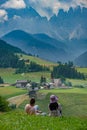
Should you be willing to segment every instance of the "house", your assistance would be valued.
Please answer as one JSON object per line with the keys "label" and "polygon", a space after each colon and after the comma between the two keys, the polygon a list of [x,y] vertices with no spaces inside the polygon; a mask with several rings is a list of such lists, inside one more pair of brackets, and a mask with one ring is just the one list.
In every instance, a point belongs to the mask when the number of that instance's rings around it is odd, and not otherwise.
{"label": "house", "polygon": [[16,83],[16,87],[19,88],[26,88],[28,83],[28,81],[26,80],[17,80]]}
{"label": "house", "polygon": [[58,79],[54,79],[54,86],[57,87],[61,87],[62,86],[62,82],[60,78]]}

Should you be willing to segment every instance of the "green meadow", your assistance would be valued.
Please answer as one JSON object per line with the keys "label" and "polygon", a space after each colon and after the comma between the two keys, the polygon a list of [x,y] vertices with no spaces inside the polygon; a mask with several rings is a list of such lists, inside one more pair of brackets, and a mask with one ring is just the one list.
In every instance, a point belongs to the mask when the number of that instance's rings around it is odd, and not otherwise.
{"label": "green meadow", "polygon": [[5,87],[0,87],[0,95],[6,98],[8,98],[19,95],[27,93],[27,90],[18,88],[12,86],[9,86]]}
{"label": "green meadow", "polygon": [[[42,75],[46,77],[48,83],[48,80],[50,82],[51,81],[50,78],[50,72],[37,72],[29,73],[15,74],[15,70],[11,68],[7,68],[9,69],[0,69],[0,75],[4,80],[5,83],[10,83],[11,84],[16,82],[16,80],[20,80],[24,79],[27,80],[25,79],[37,82],[40,82],[40,79]],[[68,79],[66,80],[71,82],[73,86],[78,85],[82,85],[86,87],[87,87],[87,79],[85,80],[72,79]],[[84,71],[86,75],[87,73],[87,68],[79,68],[79,70],[77,69],[79,71],[84,73]]]}
{"label": "green meadow", "polygon": [[[0,129],[3,130],[28,130],[26,129],[33,130],[87,130],[87,89],[85,88],[75,88],[71,89],[59,89],[45,90],[41,90],[37,92],[36,105],[37,103],[42,111],[47,113],[47,115],[45,116],[30,116],[25,113],[24,108],[27,102],[28,104],[29,100],[29,99],[24,101],[16,110],[13,110],[9,112],[3,113],[0,114]],[[60,102],[62,106],[63,116],[61,117],[49,117],[48,115],[49,113],[48,106],[50,99],[50,95],[53,94],[54,94],[59,97],[59,102]],[[10,87],[9,89],[11,89]]]}
{"label": "green meadow", "polygon": [[[4,113],[0,113],[0,130],[44,130],[87,130],[87,77],[86,79],[86,80],[70,79],[66,79],[66,80],[71,82],[73,86],[72,88],[68,88],[62,89],[64,88],[59,88],[47,90],[40,90],[37,92],[36,105],[37,103],[42,111],[47,113],[47,116],[31,116],[27,115],[24,110],[25,105],[29,102],[29,99],[26,100],[21,103],[18,108],[9,112]],[[10,68],[6,69],[2,69],[4,68],[0,69],[0,76],[3,78],[5,83],[9,83],[10,85],[6,87],[0,87],[0,95],[8,99],[8,98],[23,94],[27,94],[28,91],[24,89],[21,89],[11,86],[11,84],[15,83],[17,79],[18,80],[25,79],[37,82],[40,82],[40,78],[42,75],[46,77],[48,83],[49,81],[50,83],[50,72],[37,72],[29,73],[15,74],[15,69]],[[59,97],[59,104],[60,102],[62,106],[63,116],[61,117],[56,117],[56,118],[48,116],[49,113],[48,106],[50,99],[50,95],[53,94],[54,94]],[[29,58],[32,61],[36,61],[40,64],[49,66],[52,70],[52,66],[57,64],[54,64],[50,62],[44,61],[42,63],[42,60],[36,57],[30,57],[32,56],[27,57],[26,55],[23,55],[24,60]],[[87,76],[87,68],[76,68],[78,71],[83,73]],[[75,86],[79,86],[80,85],[84,86],[84,88],[78,88]]]}
{"label": "green meadow", "polygon": [[[70,89],[58,89],[44,90],[40,90],[37,94],[36,104],[38,104],[39,105],[41,110],[44,112],[49,113],[48,106],[48,105],[50,101],[50,95],[54,94],[59,97],[59,102],[61,103],[63,111],[63,116],[74,116],[79,117],[77,116],[82,117],[87,117],[87,88],[72,88]],[[25,104],[29,102],[28,100],[25,101],[18,107],[23,110],[25,105]]]}
{"label": "green meadow", "polygon": [[17,111],[10,112],[8,113],[4,113],[3,116],[1,114],[0,119],[0,129],[3,130],[87,130],[87,120],[86,118],[70,117],[60,117],[62,118],[54,117],[56,118],[45,116],[29,116],[24,113],[24,111],[17,110]]}
{"label": "green meadow", "polygon": [[40,82],[40,79],[42,75],[46,77],[48,82],[50,79],[50,72],[37,72],[29,73],[15,74],[15,70],[11,68],[7,68],[9,69],[0,69],[0,75],[3,79],[5,83],[10,83],[11,84],[16,82],[16,80],[23,80],[21,79],[25,80],[29,80],[37,82]]}
{"label": "green meadow", "polygon": [[[29,58],[29,60],[37,63],[41,65],[52,66],[56,65],[58,63],[55,63],[41,59],[41,58],[33,56],[30,56],[22,54],[22,57],[20,57],[26,60],[28,60]],[[18,54],[16,54],[20,56],[19,57],[21,56]]]}

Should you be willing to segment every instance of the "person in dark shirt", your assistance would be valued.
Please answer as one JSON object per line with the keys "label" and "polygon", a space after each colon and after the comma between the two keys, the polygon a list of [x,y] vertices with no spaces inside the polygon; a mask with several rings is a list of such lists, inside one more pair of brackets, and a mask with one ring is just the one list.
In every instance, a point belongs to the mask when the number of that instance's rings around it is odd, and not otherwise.
{"label": "person in dark shirt", "polygon": [[51,95],[50,98],[50,102],[49,106],[50,114],[48,115],[53,116],[61,116],[62,114],[62,108],[60,104],[58,104],[58,97],[54,95]]}

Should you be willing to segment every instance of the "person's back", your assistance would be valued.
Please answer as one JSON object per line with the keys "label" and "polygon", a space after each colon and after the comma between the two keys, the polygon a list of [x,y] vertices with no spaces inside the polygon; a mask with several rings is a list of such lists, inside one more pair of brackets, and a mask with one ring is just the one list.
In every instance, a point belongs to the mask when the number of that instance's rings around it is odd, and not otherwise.
{"label": "person's back", "polygon": [[28,103],[25,107],[25,110],[27,114],[31,115],[35,115],[35,110],[34,106],[32,106],[29,104]]}
{"label": "person's back", "polygon": [[36,113],[34,106],[35,106],[35,100],[36,99],[32,98],[31,97],[30,104],[26,104],[25,109],[26,113],[30,115],[35,115]]}
{"label": "person's back", "polygon": [[46,113],[45,112],[41,113],[43,112],[39,110],[39,106],[37,105],[35,105],[35,98],[31,98],[30,100],[30,104],[26,104],[25,109],[26,113],[30,115],[46,115]]}
{"label": "person's back", "polygon": [[62,110],[61,105],[57,103],[58,99],[55,95],[51,95],[50,98],[50,102],[49,106],[50,114],[48,115],[53,116],[61,116],[62,114]]}

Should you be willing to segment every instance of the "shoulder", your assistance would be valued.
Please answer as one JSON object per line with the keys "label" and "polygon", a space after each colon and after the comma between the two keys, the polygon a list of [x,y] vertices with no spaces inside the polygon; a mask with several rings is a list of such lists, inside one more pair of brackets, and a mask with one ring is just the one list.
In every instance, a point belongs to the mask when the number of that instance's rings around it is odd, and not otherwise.
{"label": "shoulder", "polygon": [[30,108],[30,104],[26,104],[25,107],[25,111],[26,111]]}
{"label": "shoulder", "polygon": [[25,108],[30,106],[30,104],[27,104],[26,103]]}

